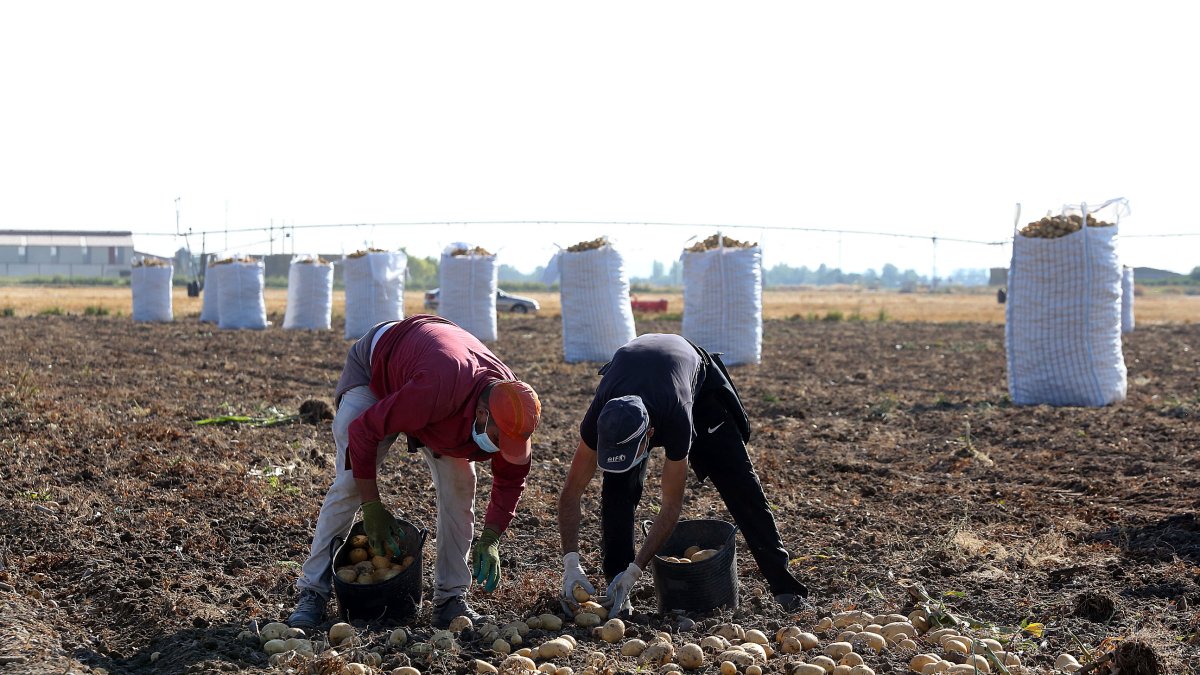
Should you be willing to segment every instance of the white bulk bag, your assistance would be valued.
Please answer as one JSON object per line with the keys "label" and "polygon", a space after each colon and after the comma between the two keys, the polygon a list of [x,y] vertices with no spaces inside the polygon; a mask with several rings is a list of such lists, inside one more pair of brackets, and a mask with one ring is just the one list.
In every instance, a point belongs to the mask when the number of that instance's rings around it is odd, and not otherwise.
{"label": "white bulk bag", "polygon": [[169,322],[173,320],[172,297],[173,266],[135,266],[131,270],[132,308],[132,319],[136,322]]}
{"label": "white bulk bag", "polygon": [[333,283],[334,272],[332,263],[320,261],[317,256],[296,256],[289,266],[287,304],[283,325],[283,329],[329,330],[331,326]]}
{"label": "white bulk bag", "polygon": [[1014,405],[1052,405],[1101,406],[1123,400],[1126,395],[1126,370],[1121,347],[1121,268],[1115,248],[1118,225],[1100,227],[1084,226],[1080,230],[1058,238],[1035,238],[1016,233],[1008,276],[1005,332],[1009,392]]}
{"label": "white bulk bag", "polygon": [[497,337],[496,301],[498,270],[497,259],[494,254],[486,255],[472,252],[464,255],[449,255],[452,251],[465,249],[471,252],[477,247],[468,244],[456,243],[446,247],[441,256],[439,266],[439,285],[438,314],[456,324],[482,341],[495,341]]}
{"label": "white bulk bag", "polygon": [[399,251],[373,251],[362,255],[344,257],[343,267],[346,301],[344,338],[350,340],[357,340],[377,323],[404,319],[403,297],[407,258],[406,253]]}
{"label": "white bulk bag", "polygon": [[202,292],[202,306],[199,321],[210,323],[219,323],[220,315],[219,293],[218,286],[219,273],[216,271],[224,265],[211,265],[207,265]]}
{"label": "white bulk bag", "polygon": [[724,246],[701,252],[686,251],[682,254],[684,290],[683,336],[709,351],[723,353],[722,360],[728,365],[758,363],[761,359],[762,325],[762,249],[758,246],[739,248]]}
{"label": "white bulk bag", "polygon": [[264,264],[260,261],[236,261],[215,266],[222,269],[218,272],[219,314],[218,326],[223,329],[264,329],[268,326],[263,292],[264,286]]}
{"label": "white bulk bag", "polygon": [[1122,272],[1121,295],[1122,299],[1121,306],[1122,310],[1121,329],[1122,334],[1134,332],[1135,327],[1134,308],[1135,296],[1134,269],[1130,267],[1125,267]]}
{"label": "white bulk bag", "polygon": [[628,274],[621,254],[608,243],[599,248],[576,252],[561,250],[549,261],[544,276],[544,281],[549,284],[559,278],[561,304],[564,358],[569,363],[588,361],[608,362],[618,348],[636,337],[635,323],[630,302],[630,286]]}

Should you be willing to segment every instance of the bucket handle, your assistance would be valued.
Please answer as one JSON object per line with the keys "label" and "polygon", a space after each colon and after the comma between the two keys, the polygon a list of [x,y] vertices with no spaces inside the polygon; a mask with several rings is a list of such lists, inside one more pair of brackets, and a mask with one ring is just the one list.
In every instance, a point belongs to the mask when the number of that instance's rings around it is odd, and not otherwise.
{"label": "bucket handle", "polygon": [[[735,523],[728,537],[722,545],[722,547],[726,546],[733,540],[739,528],[736,523]],[[642,531],[644,537],[648,536],[649,530],[654,521],[650,520],[642,520]]]}

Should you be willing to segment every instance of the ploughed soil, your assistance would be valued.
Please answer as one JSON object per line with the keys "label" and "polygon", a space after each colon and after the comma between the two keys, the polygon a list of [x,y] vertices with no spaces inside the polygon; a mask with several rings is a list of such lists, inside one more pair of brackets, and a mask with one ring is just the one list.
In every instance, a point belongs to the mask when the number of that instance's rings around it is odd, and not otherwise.
{"label": "ploughed soil", "polygon": [[[666,628],[697,642],[716,621],[733,621],[768,632],[791,623],[808,630],[831,611],[909,612],[915,605],[902,584],[918,582],[948,610],[973,622],[980,634],[998,630],[1033,672],[1050,672],[1059,653],[1096,654],[1134,638],[1151,647],[1166,673],[1197,673],[1200,579],[1200,325],[1140,327],[1124,341],[1130,394],[1123,404],[1097,409],[1012,406],[1007,398],[1003,326],[799,321],[766,321],[762,364],[732,369],[754,424],[751,452],[797,574],[810,587],[812,608],[790,615],[775,605],[739,536],[740,609],[707,616],[658,615],[652,582],[646,577],[635,597],[640,613],[628,634]],[[309,399],[329,402],[349,345],[338,326],[330,332],[222,331],[189,319],[159,326],[109,317],[31,317],[0,320],[0,672],[151,672],[271,671],[264,653],[235,639],[248,626],[286,618],[295,599],[294,583],[332,470],[333,442],[328,422],[197,426],[194,420],[228,414],[294,413]],[[491,595],[472,590],[472,605],[504,622],[555,609],[561,570],[555,502],[577,440],[577,425],[595,384],[597,364],[565,364],[558,319],[504,317],[494,351],[540,392],[545,419],[535,438],[535,463],[515,521],[502,540],[504,586]],[[434,499],[424,463],[397,445],[381,478],[385,499],[397,514],[433,529]],[[382,645],[385,668],[414,664],[424,672],[465,672],[472,658],[489,656],[468,639],[459,651],[422,659]],[[593,576],[598,572],[598,483],[585,502],[582,557]],[[692,480],[683,518],[728,517],[714,489]],[[635,671],[635,663],[576,628],[582,645],[565,663],[580,671],[592,649],[606,652],[612,671]],[[867,660],[877,673],[905,673],[911,652],[890,650]],[[409,625],[417,640],[430,635],[428,600]],[[654,517],[658,482],[652,478],[638,516]],[[369,645],[381,645],[391,627],[379,624],[361,632]],[[680,322],[645,320],[639,331],[676,332]],[[489,473],[481,467],[478,510],[486,505]],[[339,660],[328,656],[310,671],[336,671]],[[786,674],[785,659],[775,658],[764,670]],[[432,578],[432,545],[425,558],[426,587]]]}

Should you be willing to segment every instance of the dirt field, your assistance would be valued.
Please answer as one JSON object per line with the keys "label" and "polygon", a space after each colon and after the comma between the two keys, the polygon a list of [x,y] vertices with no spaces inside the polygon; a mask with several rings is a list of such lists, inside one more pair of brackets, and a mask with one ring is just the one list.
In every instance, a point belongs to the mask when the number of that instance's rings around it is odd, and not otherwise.
{"label": "dirt field", "polygon": [[[1144,325],[1124,341],[1130,391],[1126,403],[1102,409],[1013,407],[1007,397],[1002,326],[989,324],[767,320],[763,363],[733,370],[754,424],[751,454],[773,505],[795,571],[811,588],[813,609],[787,616],[772,601],[739,537],[740,610],[688,627],[679,616],[642,615],[630,634],[665,628],[696,642],[720,618],[767,631],[794,623],[808,630],[832,610],[908,613],[914,606],[900,582],[918,582],[951,611],[974,621],[979,634],[1004,634],[1032,672],[1048,673],[1059,653],[1097,653],[1133,636],[1150,645],[1168,673],[1197,673],[1200,614],[1200,325]],[[286,618],[294,600],[294,581],[331,473],[332,438],[328,425],[195,426],[197,418],[275,408],[294,413],[306,399],[329,400],[347,349],[339,324],[331,332],[221,332],[187,317],[166,325],[138,325],[120,317],[34,316],[0,318],[0,672],[270,672],[264,653],[235,639],[249,624]],[[495,351],[542,394],[545,421],[535,438],[535,466],[513,525],[501,541],[505,585],[491,596],[472,591],[475,607],[506,621],[553,609],[560,576],[555,500],[577,439],[577,424],[594,385],[596,364],[563,364],[559,320],[543,317],[504,317]],[[433,527],[428,471],[413,456],[397,450],[381,474],[384,497],[399,515]],[[462,674],[484,650],[467,640],[460,651],[427,659],[380,647],[387,668],[413,663],[424,672]],[[613,672],[634,672],[638,665],[577,629],[581,647],[563,663],[581,671],[590,650],[603,650]],[[684,517],[727,517],[711,486],[689,482]],[[598,486],[585,502],[583,558],[593,576],[598,568]],[[891,650],[866,656],[875,673],[905,673],[911,652]],[[653,585],[644,579],[634,600],[646,612],[655,610]],[[679,321],[640,321],[641,332],[678,332]],[[653,517],[657,483],[650,482],[638,516]],[[411,626],[419,639],[431,635],[427,605]],[[776,657],[764,671],[784,675],[793,657]],[[365,635],[378,646],[387,629],[376,625]],[[483,509],[489,480],[483,468],[478,508]]]}
{"label": "dirt field", "polygon": [[[952,293],[905,293],[847,288],[765,290],[763,297],[763,317],[770,319],[822,319],[836,313],[844,319],[869,321],[974,322],[1000,324],[1004,322],[1004,306],[996,302],[995,289],[976,289]],[[0,286],[0,310],[11,308],[15,316],[33,316],[52,313],[83,315],[91,308],[100,308],[112,315],[130,316],[132,310],[130,289],[117,287]],[[1138,325],[1200,322],[1200,295],[1183,295],[1152,289],[1136,298],[1135,312]],[[173,294],[173,308],[176,319],[198,318],[202,299],[187,297],[185,290],[179,287]],[[267,311],[275,325],[281,325],[287,301],[286,289],[267,289],[264,294]],[[557,316],[562,313],[558,292],[523,292],[518,294],[536,299],[541,306],[540,316]],[[683,293],[675,292],[634,294],[646,300],[668,300],[667,318],[679,318],[683,309]],[[405,295],[406,314],[424,312],[422,291],[407,291]],[[333,314],[335,319],[343,319],[344,292],[334,291]]]}

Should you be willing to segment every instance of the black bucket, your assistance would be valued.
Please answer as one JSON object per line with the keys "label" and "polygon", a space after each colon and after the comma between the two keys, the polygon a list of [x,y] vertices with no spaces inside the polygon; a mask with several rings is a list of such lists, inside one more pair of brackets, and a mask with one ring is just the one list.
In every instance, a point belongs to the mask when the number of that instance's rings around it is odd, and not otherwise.
{"label": "black bucket", "polygon": [[[723,607],[735,610],[738,604],[738,589],[735,534],[737,526],[721,520],[679,520],[671,534],[652,560],[651,567],[660,614],[675,610],[704,612]],[[709,559],[693,563],[675,563],[663,560],[657,556],[683,557],[683,552],[692,545],[707,549],[718,549],[718,553]],[[644,532],[648,530],[649,520],[643,524]]]}
{"label": "black bucket", "polygon": [[357,584],[345,582],[336,576],[336,568],[354,563],[349,563],[349,551],[352,547],[348,543],[353,536],[365,533],[361,521],[354,523],[344,538],[336,538],[331,546],[331,570],[334,593],[338,601],[339,615],[343,621],[363,620],[369,622],[385,619],[402,621],[415,614],[420,605],[422,597],[422,554],[428,531],[397,517],[396,521],[404,533],[404,539],[399,543],[403,551],[399,557],[412,555],[415,559],[404,571],[388,580],[373,584]]}

